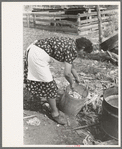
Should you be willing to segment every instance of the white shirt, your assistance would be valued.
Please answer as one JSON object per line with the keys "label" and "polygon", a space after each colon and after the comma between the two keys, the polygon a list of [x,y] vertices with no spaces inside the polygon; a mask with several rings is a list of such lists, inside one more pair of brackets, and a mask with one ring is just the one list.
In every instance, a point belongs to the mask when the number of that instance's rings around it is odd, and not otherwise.
{"label": "white shirt", "polygon": [[49,82],[53,80],[53,78],[51,72],[49,68],[50,56],[42,49],[32,44],[33,45],[29,46],[29,50],[30,48],[28,55],[28,80],[38,81],[45,82]]}

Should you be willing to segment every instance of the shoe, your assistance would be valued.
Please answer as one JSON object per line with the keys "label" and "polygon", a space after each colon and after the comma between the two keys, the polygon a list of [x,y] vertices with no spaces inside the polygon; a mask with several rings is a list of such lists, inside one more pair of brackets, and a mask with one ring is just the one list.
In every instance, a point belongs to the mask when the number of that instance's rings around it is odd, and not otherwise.
{"label": "shoe", "polygon": [[53,117],[53,120],[59,124],[63,125],[67,124],[66,123],[63,118],[62,119],[60,115],[59,115],[55,117]]}

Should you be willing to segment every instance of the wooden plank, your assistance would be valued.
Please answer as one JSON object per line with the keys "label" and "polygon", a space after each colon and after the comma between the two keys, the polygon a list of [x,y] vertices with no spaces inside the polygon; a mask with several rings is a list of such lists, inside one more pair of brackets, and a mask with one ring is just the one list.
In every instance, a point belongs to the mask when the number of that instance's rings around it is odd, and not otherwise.
{"label": "wooden plank", "polygon": [[77,33],[77,29],[75,28],[61,27],[59,27],[55,26],[57,27],[51,26],[41,25],[37,25],[37,23],[35,27],[42,29],[53,31],[59,31],[66,32]]}
{"label": "wooden plank", "polygon": [[51,20],[44,19],[36,18],[36,21],[48,22],[53,23],[68,24],[71,25],[77,25],[77,22],[66,21],[64,20],[60,21],[62,20],[58,20],[50,19]]}
{"label": "wooden plank", "polygon": [[41,16],[48,17],[59,17],[72,18],[77,18],[77,15],[71,15],[57,14],[49,14],[51,13],[47,14],[43,14],[39,12],[34,12],[28,13],[30,12],[26,13],[22,13],[25,15],[28,15],[26,14],[31,15]]}
{"label": "wooden plank", "polygon": [[88,30],[80,32],[79,35],[84,35],[94,33],[98,34],[98,29],[96,30]]}
{"label": "wooden plank", "polygon": [[63,23],[57,24],[53,22],[54,24],[55,25],[51,25],[52,22],[46,23],[48,22],[37,22],[36,20],[36,24],[39,25],[44,25],[55,26],[55,28],[58,27],[64,27],[77,28],[77,25],[73,24],[67,24],[69,23],[66,24],[62,22]]}
{"label": "wooden plank", "polygon": [[115,10],[111,10],[101,11],[101,14],[107,14],[114,13],[118,12],[118,9],[113,9]]}
{"label": "wooden plank", "polygon": [[[79,28],[86,29],[90,29],[98,26],[98,23],[94,23],[96,24],[89,25],[85,25],[79,26]],[[107,23],[108,25],[108,22],[104,22],[103,24],[102,22],[102,26],[106,25]]]}
{"label": "wooden plank", "polygon": [[[98,18],[95,18],[93,19],[82,20],[81,19],[80,24],[84,24],[82,23],[86,24],[84,23],[96,22],[98,21]],[[108,17],[101,17],[102,21],[110,18]]]}
{"label": "wooden plank", "polygon": [[46,19],[36,18],[36,21],[49,22],[51,22],[55,20],[53,19]]}
{"label": "wooden plank", "polygon": [[87,27],[91,25],[98,24],[98,21],[94,22],[90,22],[85,24],[79,24],[79,27]]}
{"label": "wooden plank", "polygon": [[50,25],[50,22],[45,22],[35,21],[35,25]]}
{"label": "wooden plank", "polygon": [[78,30],[82,32],[83,31],[87,31],[91,30],[98,29],[98,26],[95,26],[91,28],[78,28]]}
{"label": "wooden plank", "polygon": [[88,28],[85,29],[83,28],[79,28],[77,29],[81,32],[85,32],[88,31],[88,32],[92,31],[90,32],[95,31],[97,30],[98,32],[98,26],[94,26],[94,27],[87,29]]}
{"label": "wooden plank", "polygon": [[78,27],[81,28],[91,28],[95,26],[93,25],[98,25],[98,22],[93,23],[95,22],[92,23],[79,25]]}
{"label": "wooden plank", "polygon": [[[91,12],[93,13],[88,13],[80,14],[80,18],[81,17],[94,16],[97,16],[97,12]],[[102,11],[99,13],[104,14],[109,14],[113,12],[118,12],[118,10],[110,10],[106,11]]]}
{"label": "wooden plank", "polygon": [[95,22],[99,20],[96,18],[92,19],[82,20],[81,19],[80,24],[90,23],[91,22]]}
{"label": "wooden plank", "polygon": [[[102,14],[110,14],[111,13],[112,14],[118,12],[118,9],[116,9],[114,10],[102,11],[99,12]],[[84,17],[89,16],[97,15],[97,12],[91,12],[93,13],[88,13],[80,14],[80,17]]]}
{"label": "wooden plank", "polygon": [[64,20],[55,20],[54,23],[66,24],[73,25],[77,25],[77,22],[68,21]]}
{"label": "wooden plank", "polygon": [[69,32],[77,32],[77,28],[72,28],[65,26],[67,27],[63,26],[57,26],[55,27],[56,31],[60,31]]}
{"label": "wooden plank", "polygon": [[73,28],[63,27],[57,27],[56,25],[56,31],[61,31],[66,32],[77,33],[77,28]]}
{"label": "wooden plank", "polygon": [[91,12],[93,13],[88,13],[80,14],[79,13],[80,17],[85,17],[90,16],[97,15],[97,12]]}
{"label": "wooden plank", "polygon": [[60,20],[61,19],[65,19],[67,17],[50,17],[38,16],[34,16],[38,19],[43,19],[48,20],[46,19],[50,20],[56,18],[54,19]]}

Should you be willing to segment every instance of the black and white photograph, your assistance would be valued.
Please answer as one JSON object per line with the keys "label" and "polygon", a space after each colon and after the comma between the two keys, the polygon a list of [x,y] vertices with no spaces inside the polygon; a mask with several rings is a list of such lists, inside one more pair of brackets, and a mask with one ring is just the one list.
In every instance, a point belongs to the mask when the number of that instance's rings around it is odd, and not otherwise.
{"label": "black and white photograph", "polygon": [[[3,88],[4,98],[8,98],[10,92],[13,94],[21,88],[20,91],[22,95],[17,94],[16,97],[21,97],[15,99],[12,103],[19,100],[19,104],[16,108],[16,110],[20,108],[20,112],[15,114],[15,120],[14,118],[14,114],[12,115],[13,119],[8,121],[16,121],[19,126],[19,120],[22,122],[20,127],[12,128],[18,130],[21,126],[22,142],[21,147],[120,147],[121,143],[121,112],[120,69],[121,60],[120,57],[120,36],[121,32],[120,27],[120,2],[110,1],[80,2],[76,1],[66,2],[48,2],[24,2],[20,3],[20,11],[19,15],[20,25],[20,36],[22,40],[16,35],[13,39],[13,44],[16,44],[16,40],[20,40],[20,48],[17,44],[19,51],[15,59],[18,59],[15,65],[19,62],[21,66],[16,69],[20,71],[16,75],[20,76],[20,81],[21,87],[15,86],[16,90],[12,91],[5,89],[8,83],[7,80]],[[3,113],[3,135],[3,145],[8,147],[11,141],[7,141],[6,124],[10,125],[7,120],[7,113],[9,114],[9,110],[6,105],[10,99],[2,99],[4,108]],[[4,19],[4,12],[6,7],[3,3],[3,29],[3,39],[5,38],[6,29],[4,26],[6,23]],[[7,54],[6,43],[7,40],[3,40],[3,58],[4,62],[7,58],[4,53],[4,46]],[[7,77],[5,66],[3,66],[3,81],[5,81]],[[13,84],[20,82],[13,76],[12,76]],[[5,63],[9,70],[10,61],[8,61],[9,65]],[[15,30],[18,25],[14,22]],[[17,19],[17,6],[15,13]],[[17,54],[17,49],[13,47]],[[13,49],[9,48],[9,53]],[[13,64],[12,70],[15,72]],[[11,113],[8,117],[10,119]],[[14,39],[17,36],[18,39]],[[19,57],[19,52],[21,53]]]}

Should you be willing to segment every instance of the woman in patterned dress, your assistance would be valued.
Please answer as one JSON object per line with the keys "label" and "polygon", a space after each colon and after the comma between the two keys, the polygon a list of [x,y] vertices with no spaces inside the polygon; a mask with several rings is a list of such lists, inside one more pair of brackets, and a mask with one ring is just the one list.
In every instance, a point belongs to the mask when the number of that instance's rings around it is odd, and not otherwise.
{"label": "woman in patterned dress", "polygon": [[51,108],[51,113],[53,118],[57,123],[61,124],[65,124],[65,122],[59,114],[56,104],[57,91],[58,89],[55,81],[52,76],[51,72],[49,68],[50,58],[51,57],[57,60],[57,61],[64,62],[65,66],[64,73],[66,80],[70,83],[71,89],[74,89],[74,83],[72,76],[74,77],[76,82],[79,83],[79,78],[77,73],[74,67],[73,61],[77,56],[78,52],[83,51],[88,53],[92,52],[93,49],[92,44],[89,40],[83,37],[74,40],[70,38],[62,37],[61,38],[57,37],[50,37],[52,38],[40,39],[42,40],[37,40],[33,43],[27,48],[27,59],[26,64],[24,70],[25,75],[24,80],[26,84],[26,88],[34,95],[40,98],[42,97],[46,97]]}

